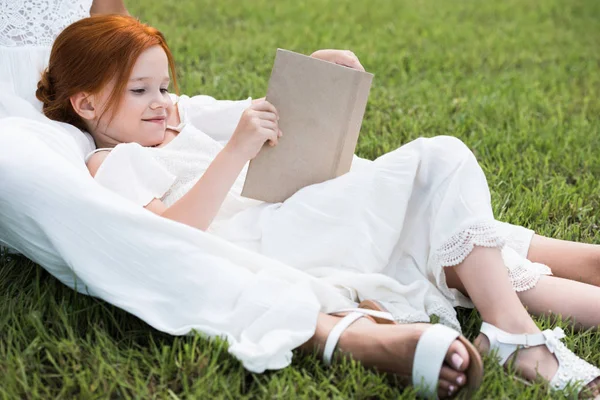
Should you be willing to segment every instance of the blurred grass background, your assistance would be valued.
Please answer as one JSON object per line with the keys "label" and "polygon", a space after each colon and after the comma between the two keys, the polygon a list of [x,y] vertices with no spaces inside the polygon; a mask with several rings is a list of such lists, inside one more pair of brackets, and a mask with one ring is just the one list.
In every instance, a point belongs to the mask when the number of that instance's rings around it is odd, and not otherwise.
{"label": "blurred grass background", "polygon": [[[264,96],[276,48],[280,47],[308,54],[320,48],[352,49],[375,77],[357,151],[360,156],[372,159],[420,136],[452,135],[460,138],[474,151],[487,175],[496,218],[535,229],[538,233],[563,239],[599,243],[598,225],[600,158],[597,154],[600,141],[600,3],[596,0],[508,0],[497,2],[470,0],[373,0],[369,1],[329,0],[268,1],[264,0],[181,0],[170,2],[151,0],[125,0],[130,13],[164,32],[176,58],[181,91],[186,94],[205,94],[225,100]],[[106,303],[74,293],[27,259],[0,254],[0,395],[6,399],[137,398],[183,399],[232,398],[358,398],[414,398],[414,393],[387,382],[385,378],[348,361],[327,369],[315,357],[296,355],[292,367],[259,375],[248,373],[227,353],[225,343],[205,341],[201,336],[173,337],[157,332],[138,319]],[[486,379],[476,398],[561,398],[569,393],[549,393],[541,384],[528,387],[506,377],[498,366],[486,358]],[[600,364],[600,334],[569,334],[568,345],[591,363]],[[472,338],[481,322],[476,312],[460,311],[466,334]]]}

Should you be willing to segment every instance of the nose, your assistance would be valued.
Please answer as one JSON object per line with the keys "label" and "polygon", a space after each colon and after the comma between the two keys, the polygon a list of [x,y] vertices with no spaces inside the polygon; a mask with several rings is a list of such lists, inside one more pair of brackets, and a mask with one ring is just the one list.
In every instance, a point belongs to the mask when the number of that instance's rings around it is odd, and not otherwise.
{"label": "nose", "polygon": [[158,92],[158,94],[154,96],[150,105],[150,108],[153,110],[164,108],[168,108],[169,104],[170,106],[171,99],[169,95]]}

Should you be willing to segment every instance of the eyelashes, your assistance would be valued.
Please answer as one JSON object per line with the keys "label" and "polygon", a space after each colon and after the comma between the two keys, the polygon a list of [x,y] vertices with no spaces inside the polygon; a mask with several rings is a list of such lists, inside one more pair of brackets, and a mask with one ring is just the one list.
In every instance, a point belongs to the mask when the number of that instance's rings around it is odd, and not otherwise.
{"label": "eyelashes", "polygon": [[[146,91],[146,89],[131,89],[130,91],[136,94],[140,95],[145,93]],[[161,88],[160,91],[163,94],[169,93],[168,89],[166,88]]]}

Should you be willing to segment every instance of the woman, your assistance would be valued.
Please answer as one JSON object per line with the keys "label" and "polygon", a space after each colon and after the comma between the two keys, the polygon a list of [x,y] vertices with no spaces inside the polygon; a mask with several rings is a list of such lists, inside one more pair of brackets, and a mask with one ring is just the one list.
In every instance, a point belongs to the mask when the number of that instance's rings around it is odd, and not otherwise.
{"label": "woman", "polygon": [[40,110],[42,105],[35,97],[35,89],[41,73],[47,65],[52,43],[57,35],[68,25],[80,19],[91,15],[106,14],[119,14],[128,15],[122,0],[48,0],[32,6],[23,1],[17,0],[3,0],[0,4],[0,85],[4,91],[10,91],[28,101]]}

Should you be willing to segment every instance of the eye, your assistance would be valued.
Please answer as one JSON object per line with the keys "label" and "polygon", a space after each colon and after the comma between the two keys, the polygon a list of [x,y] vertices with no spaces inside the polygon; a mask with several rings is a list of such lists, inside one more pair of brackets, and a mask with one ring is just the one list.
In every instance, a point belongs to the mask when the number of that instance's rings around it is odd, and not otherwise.
{"label": "eye", "polygon": [[131,92],[138,94],[143,94],[145,91],[145,89],[132,89]]}
{"label": "eye", "polygon": [[160,91],[161,93],[166,94],[169,92],[167,88],[161,88]]}

